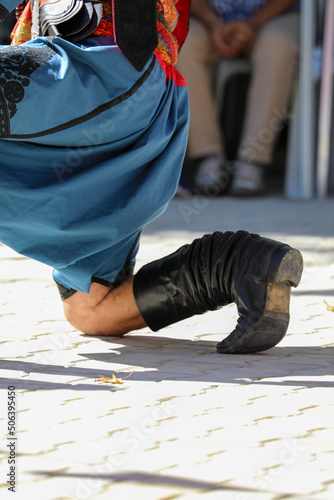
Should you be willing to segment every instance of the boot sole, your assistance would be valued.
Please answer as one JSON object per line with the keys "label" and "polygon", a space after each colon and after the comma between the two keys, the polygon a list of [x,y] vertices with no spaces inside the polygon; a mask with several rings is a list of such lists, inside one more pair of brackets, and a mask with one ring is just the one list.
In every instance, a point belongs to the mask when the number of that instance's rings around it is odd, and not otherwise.
{"label": "boot sole", "polygon": [[225,339],[217,344],[217,349],[218,353],[238,354],[253,353],[267,350],[278,344],[284,337],[288,328],[290,316],[289,310],[291,286],[297,287],[301,279],[303,268],[303,258],[299,251],[286,246],[283,246],[276,251],[272,258],[267,275],[266,296],[264,311],[260,317],[250,328],[240,335],[235,330]]}

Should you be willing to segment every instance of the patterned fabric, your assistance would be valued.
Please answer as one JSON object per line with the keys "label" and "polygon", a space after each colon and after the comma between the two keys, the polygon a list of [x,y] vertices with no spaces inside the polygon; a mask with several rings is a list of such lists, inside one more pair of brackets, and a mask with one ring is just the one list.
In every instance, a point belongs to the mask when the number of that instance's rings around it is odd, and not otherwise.
{"label": "patterned fabric", "polygon": [[[268,2],[268,0],[208,0],[214,9],[217,14],[222,20],[229,21],[245,19],[254,14],[257,10]],[[293,8],[295,9],[299,9],[299,2],[296,2]]]}
{"label": "patterned fabric", "polygon": [[98,27],[96,29],[93,34],[96,36],[114,36],[113,27],[113,18],[112,5],[111,1],[104,1],[102,2],[101,2],[103,6],[103,15]]}
{"label": "patterned fabric", "polygon": [[8,47],[6,51],[0,52],[0,137],[7,136],[10,132],[10,121],[16,114],[21,103],[24,99],[28,88],[31,82],[31,78],[34,72],[42,65],[49,61],[54,55],[54,51],[48,50],[47,46],[44,51],[40,51],[33,48],[30,49],[25,47],[20,48],[14,47]]}
{"label": "patterned fabric", "polygon": [[[176,40],[172,33],[176,26],[178,18],[178,14],[173,0],[157,0],[157,13],[158,45],[155,52],[160,53],[164,60],[175,67],[178,53],[178,45]],[[29,2],[21,15],[14,28],[12,34],[12,45],[19,45],[28,41],[31,39],[31,0]],[[113,27],[113,23],[112,0],[100,2],[103,4],[103,16],[99,25],[92,35],[97,36],[114,36]]]}
{"label": "patterned fabric", "polygon": [[158,45],[156,52],[160,53],[165,61],[174,66],[176,65],[179,47],[175,38],[172,34],[176,26],[178,18],[178,14],[174,4],[173,0],[157,0],[157,17],[158,39]]}
{"label": "patterned fabric", "polygon": [[31,0],[29,0],[28,4],[27,4],[22,13],[17,21],[16,25],[15,25],[11,35],[12,45],[18,45],[26,42],[30,40],[31,38]]}

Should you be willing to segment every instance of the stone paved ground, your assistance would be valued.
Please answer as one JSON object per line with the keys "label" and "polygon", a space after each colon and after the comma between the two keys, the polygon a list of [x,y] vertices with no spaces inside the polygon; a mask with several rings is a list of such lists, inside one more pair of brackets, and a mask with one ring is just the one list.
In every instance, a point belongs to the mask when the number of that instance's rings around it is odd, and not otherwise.
{"label": "stone paved ground", "polygon": [[[233,304],[217,312],[189,319],[152,334],[148,329],[120,338],[97,338],[85,336],[71,328],[63,319],[60,302],[48,268],[19,256],[4,246],[0,246],[0,345],[0,437],[0,498],[49,500],[82,499],[171,500],[287,500],[332,500],[334,496],[334,312],[327,309],[324,300],[334,306],[334,200],[319,202],[288,201],[280,198],[250,200],[189,198],[173,200],[167,212],[144,232],[137,266],[170,252],[197,236],[214,230],[245,229],[288,242],[302,250],[306,262],[302,284],[292,292],[290,328],[287,335],[278,346],[262,354],[232,356],[216,354],[214,345],[232,329],[237,315]],[[15,386],[15,437],[7,435],[9,386]],[[101,383],[96,381],[101,375],[109,378],[113,374],[120,378],[129,377],[120,384]],[[8,491],[11,472],[16,494]]]}

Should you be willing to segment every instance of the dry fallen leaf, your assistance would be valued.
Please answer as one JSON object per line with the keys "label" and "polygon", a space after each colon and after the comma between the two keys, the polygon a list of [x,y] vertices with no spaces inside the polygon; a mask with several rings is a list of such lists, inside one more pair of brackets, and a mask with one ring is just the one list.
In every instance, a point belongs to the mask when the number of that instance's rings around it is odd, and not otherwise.
{"label": "dry fallen leaf", "polygon": [[328,312],[329,311],[330,311],[334,312],[334,306],[333,306],[329,304],[328,304],[326,300],[324,300],[325,305],[326,304]]}
{"label": "dry fallen leaf", "polygon": [[117,378],[114,373],[110,379],[110,377],[106,377],[102,375],[98,376],[101,378],[95,379],[95,382],[109,383],[112,384],[123,384],[123,380],[124,380],[132,375],[134,371],[133,370],[130,374],[123,378]]}

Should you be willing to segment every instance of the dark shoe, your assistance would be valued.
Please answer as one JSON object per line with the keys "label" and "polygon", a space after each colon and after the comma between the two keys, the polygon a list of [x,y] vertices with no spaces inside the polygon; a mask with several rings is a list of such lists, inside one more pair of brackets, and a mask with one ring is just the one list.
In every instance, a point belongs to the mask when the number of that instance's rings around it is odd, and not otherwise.
{"label": "dark shoe", "polygon": [[234,163],[233,172],[233,178],[231,183],[230,192],[231,196],[246,197],[253,197],[263,195],[265,190],[264,179],[265,166],[263,165],[249,163],[239,160]]}
{"label": "dark shoe", "polygon": [[211,197],[216,197],[227,193],[230,184],[231,178],[230,174],[226,171],[226,158],[222,154],[205,157],[193,161],[195,173],[192,182],[192,193],[196,195],[200,194]]}
{"label": "dark shoe", "polygon": [[134,296],[140,312],[149,327],[154,331],[194,315],[217,309],[232,302],[236,303],[239,315],[236,327],[230,335],[216,346],[219,353],[246,353],[262,351],[275,346],[284,336],[288,328],[290,288],[298,286],[302,272],[303,262],[301,253],[285,244],[242,231],[234,232],[216,232],[196,240],[192,244],[184,246],[172,254],[144,266],[134,278]]}
{"label": "dark shoe", "polygon": [[[254,253],[249,262],[249,270],[245,269],[245,275],[241,278],[233,293],[239,316],[236,328],[223,340],[217,344],[217,352],[222,353],[247,353],[264,351],[277,345],[284,337],[288,328],[290,316],[289,310],[291,286],[297,287],[301,278],[303,266],[303,260],[300,252],[286,245],[278,246],[277,242],[262,238],[263,245],[255,245]],[[263,256],[263,268],[260,262]],[[258,247],[259,256],[255,255]],[[253,271],[257,268],[256,275]]]}

